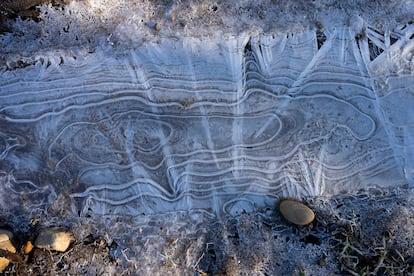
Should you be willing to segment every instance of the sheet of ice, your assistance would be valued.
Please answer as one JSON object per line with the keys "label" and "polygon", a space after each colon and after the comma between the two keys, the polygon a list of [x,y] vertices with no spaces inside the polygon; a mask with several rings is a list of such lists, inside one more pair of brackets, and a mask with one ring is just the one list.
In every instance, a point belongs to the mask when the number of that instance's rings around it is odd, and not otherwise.
{"label": "sheet of ice", "polygon": [[29,64],[7,56],[7,68],[0,73],[0,184],[7,194],[2,200],[2,204],[18,209],[23,200],[27,209],[52,203],[62,194],[70,197],[71,210],[76,214],[125,214],[136,215],[200,209],[215,215],[262,209],[273,205],[276,198],[282,196],[301,197],[356,192],[361,189],[394,187],[407,184],[414,185],[414,130],[413,25],[406,25],[391,33],[383,33],[367,28],[365,37],[359,37],[363,27],[353,26],[289,34],[240,35],[222,39],[214,38],[196,39],[188,37],[176,40],[167,39],[143,44],[129,49],[117,49],[107,44],[91,52],[82,47],[52,50],[36,55]]}

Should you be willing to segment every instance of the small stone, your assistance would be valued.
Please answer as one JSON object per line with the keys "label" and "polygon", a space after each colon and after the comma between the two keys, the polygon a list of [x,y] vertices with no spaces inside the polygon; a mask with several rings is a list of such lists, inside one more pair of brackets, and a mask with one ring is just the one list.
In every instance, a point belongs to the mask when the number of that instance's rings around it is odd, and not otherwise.
{"label": "small stone", "polygon": [[35,246],[42,249],[54,250],[55,251],[65,252],[68,248],[71,242],[75,240],[72,233],[67,230],[63,228],[57,227],[47,228],[42,230],[39,234],[35,242]]}
{"label": "small stone", "polygon": [[16,253],[16,249],[13,245],[11,241],[12,237],[13,239],[13,234],[9,231],[8,230],[0,229],[0,249],[5,250],[12,253]]}
{"label": "small stone", "polygon": [[161,29],[161,24],[160,23],[156,23],[154,27],[156,31],[160,31]]}
{"label": "small stone", "polygon": [[170,19],[173,23],[174,22],[176,21],[176,14],[174,11],[172,14],[171,12]]}
{"label": "small stone", "polygon": [[4,271],[8,266],[10,263],[10,262],[7,258],[3,257],[0,257],[0,273]]}
{"label": "small stone", "polygon": [[297,225],[306,225],[310,223],[314,220],[315,216],[314,212],[311,209],[301,202],[293,199],[281,199],[278,204],[279,210],[283,217],[290,222]]}
{"label": "small stone", "polygon": [[23,249],[24,249],[24,253],[27,254],[28,254],[32,251],[34,246],[33,245],[31,241],[29,241],[31,240],[27,241]]}
{"label": "small stone", "polygon": [[[9,230],[0,229],[0,249],[5,251],[7,252],[16,253],[16,249],[11,242],[11,240],[13,236],[12,232],[8,231]],[[10,264],[10,260],[7,258],[1,255],[0,260],[0,273],[4,271],[8,266]]]}

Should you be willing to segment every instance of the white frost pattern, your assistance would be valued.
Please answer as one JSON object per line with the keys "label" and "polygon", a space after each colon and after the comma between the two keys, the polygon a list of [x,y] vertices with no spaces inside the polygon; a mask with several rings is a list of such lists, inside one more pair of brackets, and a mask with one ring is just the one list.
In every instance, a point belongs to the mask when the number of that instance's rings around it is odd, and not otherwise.
{"label": "white frost pattern", "polygon": [[0,158],[2,183],[16,199],[25,188],[38,197],[27,198],[33,206],[50,202],[60,193],[71,195],[74,212],[105,214],[127,214],[134,215],[182,210],[203,209],[215,215],[258,209],[274,204],[275,197],[330,195],[375,187],[392,187],[414,182],[414,87],[412,51],[414,44],[412,37],[413,26],[407,25],[391,36],[368,29],[365,37],[355,38],[359,35],[349,28],[325,30],[322,42],[315,31],[300,34],[234,38],[221,41],[188,39],[150,44],[121,53],[111,49],[99,49],[94,53],[71,50],[60,52],[60,57],[41,57],[32,66],[0,72]]}

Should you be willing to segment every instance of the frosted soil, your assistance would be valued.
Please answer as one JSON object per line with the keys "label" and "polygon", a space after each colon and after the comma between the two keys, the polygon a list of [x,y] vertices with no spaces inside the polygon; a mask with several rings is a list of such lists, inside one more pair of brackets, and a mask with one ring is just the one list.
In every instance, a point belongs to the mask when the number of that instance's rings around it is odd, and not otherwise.
{"label": "frosted soil", "polygon": [[[66,253],[49,252],[37,249],[23,258],[22,262],[12,264],[7,271],[21,275],[200,275],[352,275],[366,273],[373,275],[412,275],[414,271],[414,230],[413,201],[412,191],[402,189],[391,192],[371,191],[357,196],[309,199],[308,204],[315,211],[316,219],[311,225],[304,227],[293,226],[283,219],[278,212],[271,209],[258,213],[243,213],[237,216],[226,217],[219,221],[200,212],[180,212],[147,216],[141,219],[122,217],[102,217],[97,221],[94,217],[65,219],[69,223],[77,239]],[[9,221],[19,221],[13,228],[18,237],[16,244],[37,233],[39,227],[50,224],[54,225],[62,223],[60,211],[52,208],[47,213],[39,214],[39,220],[28,222],[26,217],[2,217]]]}
{"label": "frosted soil", "polygon": [[[63,226],[73,230],[77,239],[67,253],[53,253],[37,250],[9,268],[21,274],[86,274],[233,275],[246,274],[269,275],[304,274],[309,275],[358,273],[387,274],[412,273],[413,259],[414,113],[413,48],[414,44],[413,3],[409,1],[370,3],[363,1],[309,1],[305,4],[293,1],[217,1],[142,2],[132,1],[90,1],[2,1],[0,49],[0,147],[1,223],[15,232],[19,246],[45,226]],[[316,221],[308,227],[294,227],[283,220],[275,208],[277,200],[283,197],[303,198],[316,212]],[[35,8],[40,2],[48,4]]]}

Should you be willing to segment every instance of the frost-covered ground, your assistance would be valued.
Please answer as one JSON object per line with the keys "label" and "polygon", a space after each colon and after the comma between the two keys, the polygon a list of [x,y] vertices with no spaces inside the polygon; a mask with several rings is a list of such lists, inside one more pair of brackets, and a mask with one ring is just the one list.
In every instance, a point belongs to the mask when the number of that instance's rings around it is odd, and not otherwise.
{"label": "frost-covered ground", "polygon": [[[38,21],[10,19],[33,4],[23,0],[18,8],[3,0],[3,33],[0,43],[0,173],[2,221],[21,235],[21,241],[40,227],[55,224],[64,225],[74,230],[78,240],[68,254],[46,261],[38,250],[32,260],[19,265],[22,271],[73,273],[80,271],[135,274],[256,274],[279,275],[305,272],[314,275],[361,272],[384,273],[408,273],[413,265],[413,225],[414,145],[414,30],[412,1],[368,3],[364,1],[280,1],[180,1],[176,2],[98,1],[72,1],[66,5],[42,6]],[[280,197],[304,199],[316,210],[317,220],[309,227],[296,228],[281,219],[274,206]],[[45,269],[46,262],[56,263]]]}

